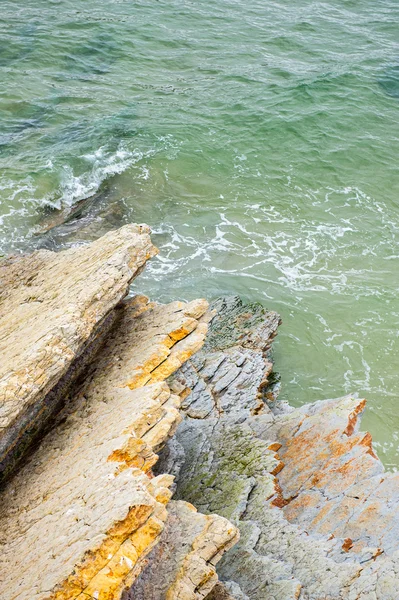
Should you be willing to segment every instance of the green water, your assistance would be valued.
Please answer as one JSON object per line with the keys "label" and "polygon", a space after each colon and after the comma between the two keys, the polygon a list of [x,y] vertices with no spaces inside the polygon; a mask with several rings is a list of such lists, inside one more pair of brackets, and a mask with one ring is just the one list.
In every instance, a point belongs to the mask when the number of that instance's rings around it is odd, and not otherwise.
{"label": "green water", "polygon": [[397,167],[399,148],[399,4],[397,0],[273,1],[245,0],[142,0],[26,0],[22,2],[2,0],[0,18],[0,252],[21,249],[47,217],[48,207],[64,208],[106,186],[108,203],[116,205],[120,223],[135,221],[151,224],[160,253],[134,287],[160,300],[235,293],[279,311],[284,320],[275,350],[276,365],[282,376],[282,397],[295,404],[356,392],[369,398],[369,409],[362,423],[372,431],[380,455],[389,469],[399,466],[399,177]]}

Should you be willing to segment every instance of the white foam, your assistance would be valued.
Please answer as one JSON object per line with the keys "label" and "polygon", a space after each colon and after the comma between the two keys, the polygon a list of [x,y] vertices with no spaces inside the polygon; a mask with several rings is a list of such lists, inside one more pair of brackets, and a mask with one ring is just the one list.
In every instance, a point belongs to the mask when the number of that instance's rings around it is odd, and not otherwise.
{"label": "white foam", "polygon": [[[105,180],[114,175],[119,174],[148,155],[138,151],[130,151],[124,148],[123,144],[120,144],[117,150],[113,152],[108,151],[106,147],[100,147],[95,153],[84,155],[80,158],[88,162],[88,169],[82,175],[75,175],[70,165],[63,165],[60,186],[60,195],[59,200],[61,204],[72,205],[78,201],[88,197],[96,192]],[[144,179],[149,177],[149,172],[143,167],[142,176]]]}

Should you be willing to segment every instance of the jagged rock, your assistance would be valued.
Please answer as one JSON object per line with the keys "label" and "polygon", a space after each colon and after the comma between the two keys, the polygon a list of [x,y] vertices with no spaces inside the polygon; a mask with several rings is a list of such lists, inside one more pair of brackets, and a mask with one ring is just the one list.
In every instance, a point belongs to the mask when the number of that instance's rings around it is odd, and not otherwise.
{"label": "jagged rock", "polygon": [[112,309],[126,295],[130,281],[141,271],[147,259],[157,252],[150,239],[148,226],[128,225],[119,230],[111,232],[92,244],[57,253],[42,250],[31,254],[11,257],[0,262],[0,354],[2,358],[0,365],[0,480],[8,475],[27,448],[43,431],[49,420],[60,408],[62,399],[71,384],[98,347],[113,321]]}
{"label": "jagged rock", "polygon": [[122,600],[202,600],[217,582],[215,566],[220,559],[223,553],[236,543],[238,539],[237,529],[225,519],[216,515],[205,515],[198,513],[192,505],[182,501],[171,501],[168,505],[168,516],[164,530],[157,545],[148,558],[148,566],[142,573],[129,592],[124,596]]}
{"label": "jagged rock", "polygon": [[285,517],[291,522],[297,524],[310,534],[332,538],[337,543],[330,555],[338,562],[357,565],[358,576],[347,588],[341,591],[342,598],[353,600],[386,600],[399,598],[398,586],[399,564],[399,474],[386,472],[373,450],[370,434],[359,432],[359,416],[365,408],[365,401],[348,396],[340,399],[318,402],[295,410],[289,416],[278,419],[272,430],[282,444],[278,454],[286,465],[279,475],[280,497]]}
{"label": "jagged rock", "polygon": [[206,600],[248,600],[248,596],[242,593],[238,585],[234,582],[225,582],[224,584],[218,580],[211,592],[206,596]]}
{"label": "jagged rock", "polygon": [[206,301],[177,302],[164,306],[155,305],[143,297],[137,297],[118,306],[116,324],[81,385],[78,393],[69,399],[56,427],[49,432],[21,470],[8,483],[1,496],[0,521],[1,542],[0,555],[0,597],[9,600],[116,600],[130,586],[140,571],[145,556],[157,542],[167,516],[165,505],[170,497],[171,475],[151,476],[151,469],[157,458],[155,453],[173,432],[179,420],[179,397],[171,393],[164,380],[202,345],[207,327],[197,321],[207,307]]}
{"label": "jagged rock", "polygon": [[171,389],[181,396],[184,420],[162,454],[156,470],[176,474],[176,497],[194,503],[201,512],[219,514],[231,520],[240,530],[240,542],[222,558],[217,569],[222,582],[207,596],[207,600],[295,600],[394,600],[398,597],[399,549],[398,475],[386,473],[373,451],[369,434],[358,434],[357,418],[365,403],[352,397],[315,403],[295,410],[276,400],[277,385],[272,372],[270,346],[279,322],[278,316],[256,305],[245,306],[236,298],[217,301],[213,307],[216,315],[203,317],[210,322],[210,333],[204,349],[181,368],[170,381]]}
{"label": "jagged rock", "polygon": [[[0,390],[3,394],[2,434],[3,476],[29,444],[50,422],[53,427],[20,471],[11,477],[0,496],[0,598],[11,600],[397,600],[399,581],[399,475],[386,473],[373,450],[370,434],[360,434],[358,418],[366,402],[350,397],[320,402],[294,409],[277,400],[279,384],[273,370],[270,349],[280,321],[277,314],[233,298],[218,300],[208,312],[205,300],[158,305],[141,296],[121,302],[129,282],[154,252],[146,226],[128,226],[90,245],[58,254],[40,252],[3,261],[0,267],[2,318]],[[159,464],[157,454],[169,439]],[[214,567],[219,560],[220,583]],[[168,502],[175,488],[177,501]],[[172,438],[181,419],[179,407],[185,418]],[[198,513],[189,501],[206,514]],[[210,332],[203,346],[209,322]]]}

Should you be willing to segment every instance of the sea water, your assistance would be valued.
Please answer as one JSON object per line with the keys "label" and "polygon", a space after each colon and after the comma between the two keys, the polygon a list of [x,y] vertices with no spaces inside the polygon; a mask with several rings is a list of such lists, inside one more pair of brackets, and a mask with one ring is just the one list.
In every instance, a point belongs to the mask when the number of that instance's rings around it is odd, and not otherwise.
{"label": "sea water", "polygon": [[275,347],[275,364],[282,377],[281,396],[295,405],[354,392],[369,399],[363,426],[372,432],[378,453],[390,470],[399,467],[399,97],[399,1],[391,0],[268,1],[264,0],[106,0],[2,0],[0,18],[0,254],[22,249],[57,209],[65,209],[100,190],[107,189],[107,202],[117,206],[120,223],[145,222],[153,227],[153,240],[161,251],[133,287],[161,301],[234,293],[278,311],[284,320]]}

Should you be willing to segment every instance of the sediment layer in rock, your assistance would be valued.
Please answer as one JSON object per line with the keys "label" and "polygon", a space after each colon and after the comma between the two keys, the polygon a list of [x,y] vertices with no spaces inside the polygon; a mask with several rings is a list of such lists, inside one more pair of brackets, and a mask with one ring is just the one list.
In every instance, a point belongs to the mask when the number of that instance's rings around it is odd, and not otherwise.
{"label": "sediment layer in rock", "polygon": [[192,505],[182,501],[171,501],[168,505],[168,516],[165,528],[158,543],[147,560],[147,567],[142,573],[129,592],[124,596],[122,600],[201,600],[211,591],[217,582],[215,566],[219,561],[224,552],[234,545],[238,540],[238,531],[232,524],[225,519],[217,515],[205,515],[198,513]]}
{"label": "sediment layer in rock", "polygon": [[244,306],[236,297],[215,302],[216,315],[210,322],[210,333],[203,349],[177,372],[170,384],[173,391],[181,396],[184,418],[174,438],[168,442],[157,468],[174,474],[177,478],[176,497],[191,502],[204,513],[217,513],[231,520],[240,530],[240,542],[223,557],[218,567],[220,582],[210,593],[206,600],[295,600],[393,600],[398,598],[399,552],[398,474],[387,474],[373,451],[370,436],[358,432],[358,416],[364,407],[364,402],[351,397],[315,403],[295,410],[276,400],[276,388],[269,350],[279,322],[278,316],[255,305]]}
{"label": "sediment layer in rock", "polygon": [[28,255],[15,256],[0,262],[0,389],[0,480],[10,472],[30,444],[38,437],[49,420],[60,407],[61,400],[71,383],[97,348],[99,339],[112,324],[112,309],[126,295],[129,283],[142,269],[147,259],[157,252],[151,242],[148,226],[128,225],[88,245],[74,248],[58,253],[41,250]]}
{"label": "sediment layer in rock", "polygon": [[[237,298],[220,299],[209,312],[205,300],[158,305],[141,296],[121,302],[131,278],[140,271],[148,257],[154,253],[146,227],[129,226],[85,247],[58,254],[40,252],[4,261],[0,268],[3,285],[0,292],[3,364],[0,369],[3,414],[0,442],[3,477],[27,446],[55,414],[62,407],[51,430],[20,471],[7,484],[0,496],[0,597],[9,600],[381,600],[399,599],[399,475],[386,473],[373,450],[370,434],[359,432],[358,418],[366,402],[350,396],[293,409],[278,400],[278,382],[273,372],[270,349],[279,324],[279,316],[256,305],[245,305]],[[168,502],[175,487],[177,501]],[[167,442],[159,463],[157,454]]]}
{"label": "sediment layer in rock", "polygon": [[49,433],[21,470],[14,476],[1,495],[0,520],[1,541],[0,556],[0,597],[9,600],[116,600],[130,586],[140,571],[143,559],[157,541],[167,516],[165,505],[170,498],[170,475],[151,476],[151,469],[157,458],[155,453],[173,432],[179,420],[179,397],[171,393],[164,380],[202,346],[207,326],[197,321],[208,307],[204,300],[187,304],[177,302],[162,307],[149,302],[143,297],[136,297],[118,307],[118,321],[77,395],[68,402],[58,426]]}

